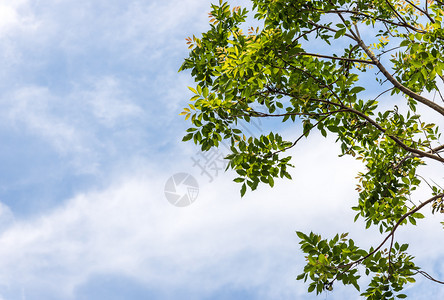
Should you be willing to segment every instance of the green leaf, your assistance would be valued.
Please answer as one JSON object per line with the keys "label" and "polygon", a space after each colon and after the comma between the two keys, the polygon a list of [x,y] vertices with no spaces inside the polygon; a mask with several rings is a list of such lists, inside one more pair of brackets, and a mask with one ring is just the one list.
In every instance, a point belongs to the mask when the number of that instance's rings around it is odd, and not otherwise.
{"label": "green leaf", "polygon": [[196,90],[193,88],[192,87],[188,87],[188,89],[190,89],[193,93],[198,94]]}
{"label": "green leaf", "polygon": [[407,244],[403,244],[402,246],[401,244],[400,251],[402,252],[406,251],[409,245]]}
{"label": "green leaf", "polygon": [[424,215],[420,213],[416,212],[418,213],[414,213],[413,212],[412,217],[419,219],[423,219],[424,217]]}
{"label": "green leaf", "polygon": [[350,94],[356,94],[360,92],[365,90],[365,88],[360,86],[356,86],[354,87],[350,90]]}
{"label": "green leaf", "polygon": [[410,41],[408,40],[404,40],[400,43],[400,47],[404,47],[409,45],[410,43]]}
{"label": "green leaf", "polygon": [[240,193],[241,193],[241,197],[243,197],[245,195],[246,191],[246,187],[245,183],[243,183]]}
{"label": "green leaf", "polygon": [[357,280],[355,280],[351,282],[354,287],[359,291],[360,291],[360,288],[356,281]]}
{"label": "green leaf", "polygon": [[[186,39],[192,46],[180,69],[189,70],[196,83],[196,89],[191,88],[193,105],[182,112],[198,130],[190,130],[184,140],[191,139],[204,150],[211,150],[220,145],[227,143],[229,167],[236,171],[235,182],[241,183],[240,192],[243,198],[248,187],[253,191],[261,184],[275,185],[276,177],[291,179],[289,168],[293,167],[283,152],[300,147],[304,137],[312,139],[312,130],[315,126],[322,136],[332,133],[340,147],[339,154],[353,156],[363,164],[357,178],[357,190],[353,206],[355,223],[361,215],[366,228],[374,227],[384,234],[388,233],[396,222],[409,211],[409,199],[422,184],[418,172],[426,173],[429,161],[442,160],[435,149],[442,144],[442,129],[437,126],[443,114],[436,105],[440,96],[436,84],[444,69],[441,40],[443,16],[438,13],[440,6],[429,2],[429,16],[422,16],[410,5],[396,7],[398,16],[386,1],[252,1],[254,14],[250,16],[242,9],[232,8],[226,3],[212,6],[210,26],[202,34]],[[310,292],[328,289],[328,282],[342,283],[359,289],[367,284],[367,279],[359,283],[358,266],[352,262],[364,257],[375,249],[360,248],[348,237],[333,234],[334,238],[323,241],[320,235],[296,232],[307,262],[298,278],[308,282]],[[361,262],[368,277],[371,272],[379,274],[368,281],[368,288],[362,295],[372,300],[393,298],[392,292],[398,293],[414,278],[408,277],[417,270],[412,257],[406,253],[408,245],[396,242],[391,250],[391,276],[387,278],[388,266],[388,250],[380,249]],[[274,120],[293,121],[294,129],[272,122],[265,122],[276,130],[275,134],[263,135],[257,133],[263,129],[257,122],[265,119],[265,113],[280,115]],[[350,38],[357,29],[354,24],[365,31],[364,41],[373,42],[368,48]],[[407,230],[424,216],[417,211],[401,222]],[[310,158],[312,165],[321,163],[306,152],[296,150],[298,163]],[[354,12],[341,14],[340,22],[334,22],[330,17],[333,10]],[[441,194],[443,189],[434,184],[429,198]],[[321,200],[309,204],[320,211],[327,208]],[[321,147],[334,152],[338,148],[317,144],[316,136],[312,148]],[[379,61],[378,67],[360,60],[370,61],[373,54]],[[301,169],[295,169],[300,177],[316,169]],[[293,139],[285,142],[279,132],[289,133]],[[426,29],[417,28],[421,19],[429,22]],[[419,115],[423,110],[435,110],[438,114]],[[393,23],[399,15],[403,17],[403,26]],[[331,210],[332,218],[338,220],[343,217]],[[428,100],[419,95],[437,95]],[[335,188],[331,185],[311,192]],[[345,160],[339,169],[346,168],[348,164]],[[324,196],[335,195],[334,191],[328,191]],[[239,28],[250,29],[243,35]],[[376,98],[384,99],[379,107]],[[439,211],[437,198],[434,210]],[[426,199],[414,199],[424,204]],[[347,264],[351,268],[336,268]],[[380,72],[381,64],[387,71]]]}
{"label": "green leaf", "polygon": [[300,280],[304,278],[305,277],[305,273],[301,273],[303,274],[299,274],[296,279],[296,280]]}
{"label": "green leaf", "polygon": [[297,236],[302,240],[306,240],[307,238],[307,237],[304,233],[297,231],[296,232]]}
{"label": "green leaf", "polygon": [[190,134],[185,135],[182,140],[182,141],[186,142],[185,141],[191,140],[194,134],[192,133],[188,133]]}
{"label": "green leaf", "polygon": [[346,33],[346,28],[342,29],[339,30],[335,33],[334,38],[337,39],[342,36]]}

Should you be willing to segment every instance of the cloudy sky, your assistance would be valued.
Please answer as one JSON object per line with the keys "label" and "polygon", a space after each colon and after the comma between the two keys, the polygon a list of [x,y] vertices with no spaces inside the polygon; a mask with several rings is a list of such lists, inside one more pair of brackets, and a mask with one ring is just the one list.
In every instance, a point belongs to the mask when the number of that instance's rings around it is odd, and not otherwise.
{"label": "cloudy sky", "polygon": [[[315,134],[293,151],[293,181],[277,181],[274,189],[263,187],[241,199],[238,185],[232,182],[233,174],[219,171],[213,167],[199,168],[193,161],[205,162],[205,158],[192,144],[180,142],[187,125],[179,114],[191,95],[186,86],[194,84],[188,72],[176,72],[187,53],[184,37],[206,30],[210,3],[203,0],[0,0],[0,299],[358,299],[358,293],[352,288],[335,287],[334,292],[317,296],[306,294],[306,286],[295,280],[305,264],[295,231],[314,231],[330,236],[337,232],[348,232],[363,245],[371,246],[382,238],[375,232],[364,232],[362,222],[353,223],[353,213],[350,208],[356,201],[354,178],[361,166],[350,158],[337,158],[338,148],[330,138],[324,139]],[[428,218],[411,231],[402,229],[397,236],[401,242],[412,242],[411,250],[425,270],[438,277],[444,277],[443,233],[439,217]],[[165,183],[172,175],[183,172],[192,174],[200,186],[197,200],[188,207],[179,208],[170,204],[164,194]],[[441,287],[418,278],[419,282],[406,291],[415,299],[444,299],[444,291]],[[296,126],[283,129],[289,137],[297,136],[300,129]],[[218,158],[227,152],[211,152],[213,162],[221,164]],[[266,124],[256,124],[251,130],[258,133],[266,129]],[[439,180],[439,165],[431,169]]]}

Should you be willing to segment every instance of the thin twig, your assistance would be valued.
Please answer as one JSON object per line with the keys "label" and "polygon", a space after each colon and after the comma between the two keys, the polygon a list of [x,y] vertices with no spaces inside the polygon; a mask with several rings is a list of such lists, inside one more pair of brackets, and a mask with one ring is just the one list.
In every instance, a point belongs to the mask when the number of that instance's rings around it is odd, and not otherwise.
{"label": "thin twig", "polygon": [[309,53],[304,53],[299,53],[295,56],[302,55],[317,57],[324,58],[335,60],[339,60],[352,62],[356,62],[370,64],[376,64],[372,61],[368,60],[356,59],[350,58],[340,57],[325,55]]}
{"label": "thin twig", "polygon": [[271,156],[277,154],[281,152],[283,152],[294,147],[304,136],[314,128],[321,122],[326,119],[329,115],[327,115],[317,122],[311,127],[305,130],[293,143],[293,144],[285,148],[274,152],[269,154],[268,156]]}
{"label": "thin twig", "polygon": [[415,4],[408,0],[404,0],[416,9],[428,17],[429,20],[433,23],[435,23],[435,20],[426,12],[428,11],[426,11],[415,5]]}
{"label": "thin twig", "polygon": [[421,209],[428,204],[436,200],[444,197],[444,193],[440,193],[442,194],[436,195],[422,203],[402,216],[395,225],[390,232],[380,244],[372,251],[363,257],[359,259],[349,263],[345,265],[338,266],[338,268],[344,269],[343,271],[336,275],[334,279],[328,283],[332,285],[334,281],[352,267],[357,265],[359,264],[371,256],[375,253],[386,243],[388,239],[392,237],[399,226],[406,218],[415,213]]}
{"label": "thin twig", "polygon": [[426,278],[437,283],[444,284],[444,281],[440,281],[434,278],[426,272],[424,271],[419,270],[419,271],[416,272],[422,275]]}

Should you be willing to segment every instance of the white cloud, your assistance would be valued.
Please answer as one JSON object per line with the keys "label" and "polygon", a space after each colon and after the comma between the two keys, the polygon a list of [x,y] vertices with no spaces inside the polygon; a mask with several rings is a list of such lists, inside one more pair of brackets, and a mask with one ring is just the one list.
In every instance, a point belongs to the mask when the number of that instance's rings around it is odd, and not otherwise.
{"label": "white cloud", "polygon": [[53,103],[57,101],[48,89],[39,87],[30,86],[21,88],[14,92],[13,94],[3,98],[2,103],[4,108],[3,113],[6,121],[10,121],[16,125],[23,124],[36,134],[41,135],[50,140],[55,147],[62,152],[74,149],[74,151],[82,151],[81,147],[80,138],[76,129],[63,121],[63,119],[51,114]]}
{"label": "white cloud", "polygon": [[[164,57],[167,53],[178,52],[186,48],[181,31],[186,20],[190,20],[203,9],[207,9],[208,3],[197,1],[123,1],[111,3],[107,1],[55,1],[35,3],[28,1],[2,1],[0,5],[5,18],[0,25],[0,31],[10,34],[0,48],[0,59],[4,67],[0,73],[2,89],[0,100],[2,123],[5,128],[12,127],[22,133],[30,133],[43,139],[81,172],[95,172],[109,153],[122,157],[119,148],[124,146],[140,152],[142,148],[153,147],[153,136],[150,141],[142,141],[148,135],[142,131],[157,131],[177,116],[177,99],[185,98],[179,91],[186,90],[186,84],[170,78],[176,78],[177,73],[170,68],[172,62]],[[126,148],[124,157],[133,155]],[[132,137],[122,140],[122,135]]]}
{"label": "white cloud", "polygon": [[[174,282],[172,288],[185,288],[195,292],[206,286],[202,293],[211,293],[227,284],[233,284],[243,288],[259,289],[266,297],[272,297],[271,292],[286,298],[297,293],[294,282],[301,260],[297,253],[297,242],[294,230],[303,228],[307,229],[314,212],[323,215],[322,223],[335,221],[326,212],[342,210],[332,199],[337,198],[349,201],[342,190],[334,189],[332,185],[341,185],[350,179],[350,170],[343,170],[344,177],[337,176],[327,181],[322,191],[312,180],[314,175],[319,180],[329,178],[333,171],[331,163],[327,168],[301,162],[297,166],[307,171],[301,176],[295,176],[295,182],[278,182],[275,190],[264,188],[259,192],[249,194],[246,199],[239,199],[238,187],[222,178],[216,183],[203,185],[198,201],[191,206],[183,209],[173,207],[165,200],[162,189],[167,176],[156,176],[137,173],[119,180],[103,191],[95,191],[79,195],[68,201],[66,205],[48,214],[32,220],[15,221],[0,237],[0,277],[2,285],[23,285],[25,291],[35,289],[38,285],[43,290],[50,290],[65,297],[95,274],[123,274],[164,291]],[[328,159],[322,151],[311,151],[314,158],[323,162]],[[49,278],[57,278],[57,283],[50,283]],[[322,170],[324,174],[315,174]],[[297,191],[297,196],[291,196]]]}
{"label": "white cloud", "polygon": [[11,31],[18,29],[34,28],[36,24],[34,22],[32,15],[28,14],[27,7],[30,3],[26,0],[14,0],[16,1],[0,0],[0,38]]}
{"label": "white cloud", "polygon": [[[90,83],[78,86],[70,93],[59,95],[47,88],[38,86],[22,86],[0,98],[1,115],[3,125],[22,132],[28,132],[45,140],[58,152],[69,159],[82,172],[93,172],[106,154],[111,154],[120,142],[115,140],[108,140],[110,135],[114,134],[113,130],[122,130],[139,120],[144,113],[142,109],[132,101],[122,88],[119,81],[111,77],[95,78]],[[108,130],[108,136],[102,134],[103,130]]]}
{"label": "white cloud", "polygon": [[[93,89],[89,91],[81,92],[81,99],[85,99],[86,104],[91,108],[95,119],[100,123],[107,127],[112,127],[116,126],[116,123],[120,121],[138,117],[143,114],[143,110],[129,99],[120,86],[118,81],[114,78],[110,77],[105,77],[97,80],[93,85],[94,85]],[[80,103],[81,106],[84,103]]]}
{"label": "white cloud", "polygon": [[[332,152],[332,143],[314,138],[311,142],[301,145],[296,152],[294,181],[278,181],[274,189],[263,187],[243,199],[239,198],[238,186],[222,177],[212,184],[204,184],[201,176],[196,177],[202,185],[198,200],[188,208],[177,208],[170,205],[163,196],[163,186],[168,176],[164,171],[158,174],[142,170],[148,165],[141,165],[136,169],[124,170],[108,188],[83,193],[69,200],[64,206],[31,220],[16,220],[0,235],[0,295],[4,290],[1,286],[21,286],[27,292],[51,293],[61,298],[75,297],[76,290],[98,274],[118,274],[131,278],[160,291],[180,289],[205,296],[228,285],[257,291],[264,298],[307,298],[304,286],[294,278],[302,269],[303,259],[297,244],[295,230],[322,232],[327,236],[337,232],[351,231],[351,235],[364,244],[380,240],[380,235],[371,232],[363,236],[362,224],[352,225],[353,212],[349,208],[355,199],[353,178],[357,169],[357,163],[346,158],[340,159]],[[423,254],[419,253],[420,259],[441,257],[438,247]],[[355,295],[352,289],[339,289],[332,297]],[[431,226],[427,228],[431,236],[442,230]]]}

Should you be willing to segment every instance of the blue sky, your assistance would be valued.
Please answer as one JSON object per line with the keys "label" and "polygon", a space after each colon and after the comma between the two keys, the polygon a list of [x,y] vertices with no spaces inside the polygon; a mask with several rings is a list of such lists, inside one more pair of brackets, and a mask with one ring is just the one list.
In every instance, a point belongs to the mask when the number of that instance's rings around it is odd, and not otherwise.
{"label": "blue sky", "polygon": [[[202,159],[196,146],[180,142],[187,125],[178,114],[191,95],[186,86],[194,84],[188,73],[176,73],[188,50],[184,38],[207,29],[209,2],[198,0],[113,0],[56,0],[50,1],[0,1],[0,220],[0,299],[358,299],[357,292],[350,288],[337,287],[334,292],[316,297],[306,294],[306,286],[295,280],[305,262],[299,250],[295,230],[320,232],[327,235],[349,230],[364,246],[381,239],[377,232],[364,232],[361,223],[352,223],[353,213],[349,208],[356,198],[353,180],[361,165],[348,158],[338,159],[334,140],[315,136],[293,152],[294,160],[293,181],[277,181],[274,190],[264,187],[240,200],[238,186],[231,181],[233,174],[212,172],[212,181],[194,165],[192,159]],[[412,250],[426,270],[438,276],[444,275],[442,233],[438,216],[422,222],[412,233],[400,231],[399,238],[414,243]],[[166,200],[163,189],[168,178],[177,172],[187,172],[198,180],[200,188],[196,202],[185,208],[174,207]],[[444,294],[441,288],[421,280],[409,292],[413,299],[431,299]],[[288,137],[298,136],[296,128],[285,128]],[[439,180],[439,166],[432,167],[432,171]],[[257,132],[263,131],[263,124],[251,129]]]}

